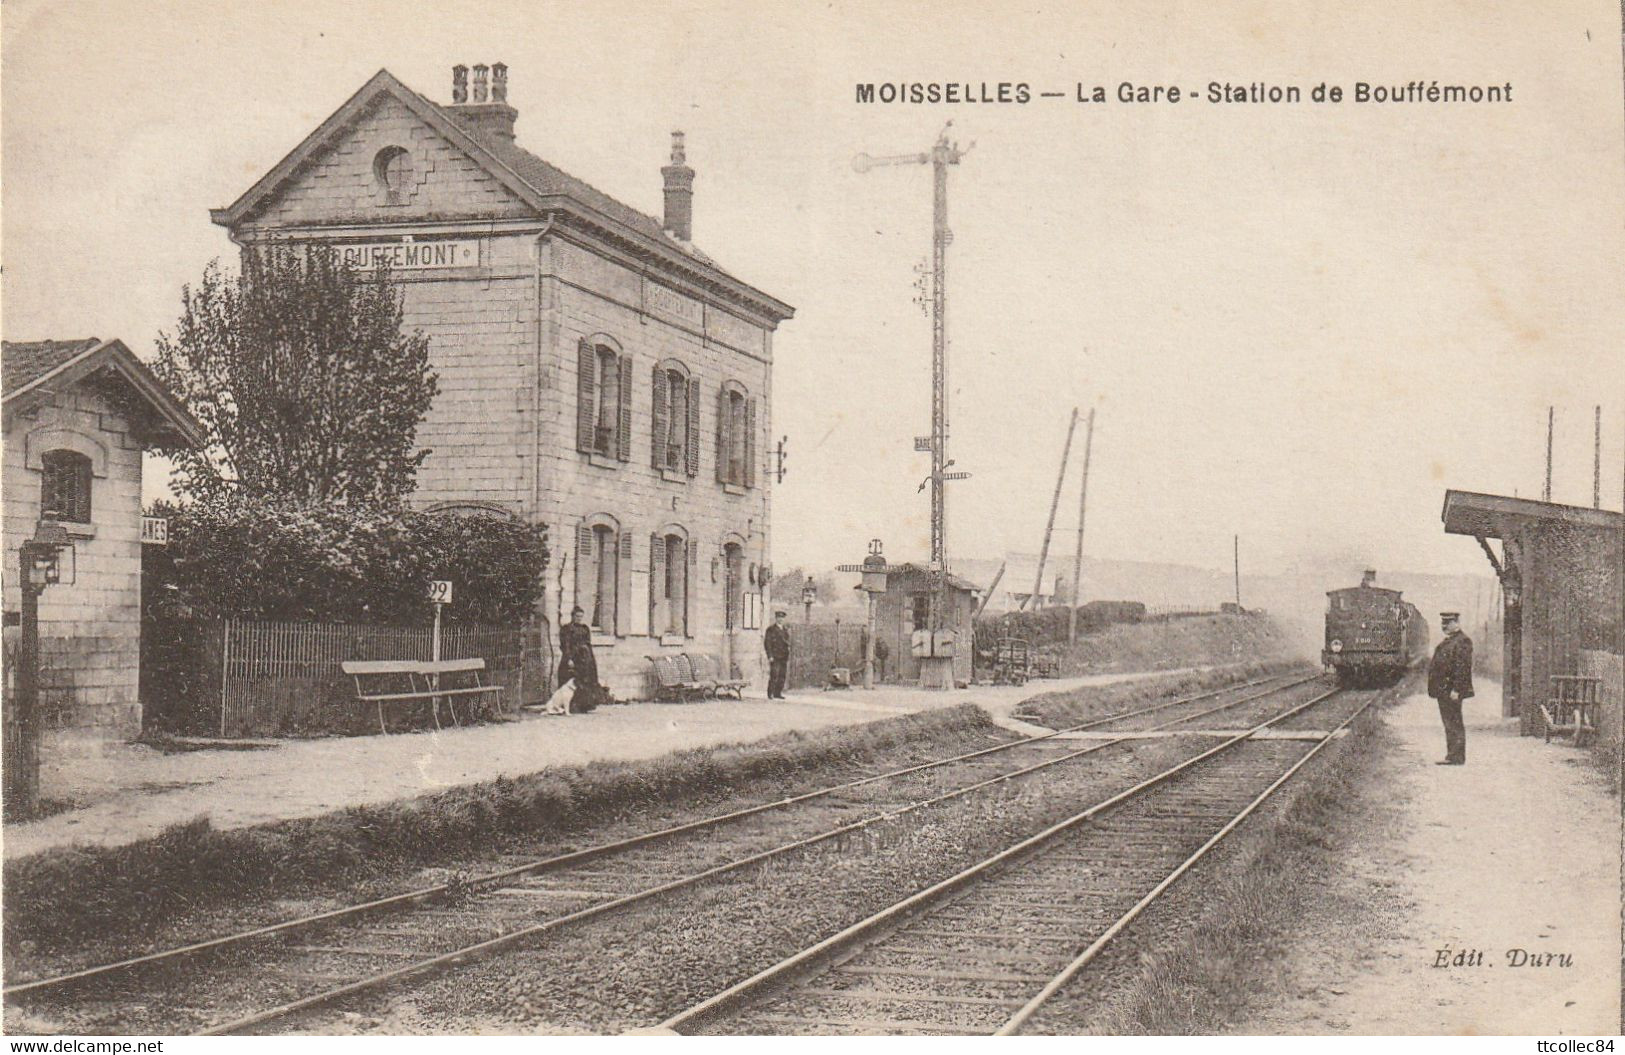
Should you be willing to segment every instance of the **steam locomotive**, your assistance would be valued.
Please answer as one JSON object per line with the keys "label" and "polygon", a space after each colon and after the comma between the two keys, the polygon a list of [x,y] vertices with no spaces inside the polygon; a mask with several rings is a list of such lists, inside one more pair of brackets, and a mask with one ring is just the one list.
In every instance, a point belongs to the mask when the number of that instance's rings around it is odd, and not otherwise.
{"label": "steam locomotive", "polygon": [[1325,625],[1325,643],[1322,655],[1322,664],[1336,673],[1340,682],[1347,685],[1373,685],[1395,682],[1411,665],[1426,656],[1428,640],[1427,624],[1415,606],[1403,601],[1401,592],[1375,586],[1376,571],[1367,569],[1360,586],[1329,591]]}

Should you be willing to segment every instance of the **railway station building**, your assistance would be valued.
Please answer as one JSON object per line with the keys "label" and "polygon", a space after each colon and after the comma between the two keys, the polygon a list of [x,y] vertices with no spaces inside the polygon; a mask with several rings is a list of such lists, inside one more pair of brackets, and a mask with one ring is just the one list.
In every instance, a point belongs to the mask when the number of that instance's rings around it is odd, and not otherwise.
{"label": "railway station building", "polygon": [[[1445,532],[1476,538],[1501,582],[1503,597],[1503,716],[1518,717],[1523,735],[1539,735],[1544,731],[1541,711],[1554,675],[1601,678],[1604,692],[1603,735],[1619,741],[1622,672],[1625,661],[1625,515],[1614,511],[1502,496],[1452,490],[1446,493],[1442,514]],[[1499,554],[1490,540],[1500,540]]]}
{"label": "railway station building", "polygon": [[695,246],[693,223],[694,180],[681,133],[675,133],[661,176],[663,216],[648,215],[613,198],[518,146],[505,66],[454,68],[450,104],[436,103],[382,70],[232,204],[211,214],[241,248],[326,244],[364,270],[385,261],[404,294],[405,326],[426,333],[440,391],[418,433],[418,443],[432,451],[418,472],[414,505],[449,515],[496,515],[547,524],[552,555],[540,613],[551,629],[579,605],[590,622],[602,680],[620,698],[645,696],[650,655],[688,651],[714,653],[760,682],[772,491],[764,464],[768,450],[774,332],[794,309],[732,275]]}

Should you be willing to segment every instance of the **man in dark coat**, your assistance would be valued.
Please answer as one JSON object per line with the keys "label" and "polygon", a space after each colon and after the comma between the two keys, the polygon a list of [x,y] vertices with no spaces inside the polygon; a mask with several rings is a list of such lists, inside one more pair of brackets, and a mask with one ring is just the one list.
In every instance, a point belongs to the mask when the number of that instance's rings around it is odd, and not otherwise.
{"label": "man in dark coat", "polygon": [[577,606],[572,611],[572,621],[560,627],[559,635],[560,653],[558,684],[562,685],[573,678],[576,684],[576,691],[571,710],[582,712],[591,710],[603,702],[604,692],[598,681],[598,674],[591,639],[591,628],[585,621],[585,611]]}
{"label": "man in dark coat", "polygon": [[1461,631],[1459,612],[1442,612],[1440,617],[1444,638],[1435,650],[1428,668],[1428,695],[1437,701],[1445,733],[1448,754],[1438,765],[1465,765],[1465,729],[1462,714],[1462,701],[1475,695],[1472,681],[1473,649],[1471,640]]}
{"label": "man in dark coat", "polygon": [[786,624],[787,613],[783,610],[776,610],[774,624],[764,632],[764,647],[769,659],[769,673],[767,695],[769,699],[785,699],[783,694],[790,651],[790,639]]}

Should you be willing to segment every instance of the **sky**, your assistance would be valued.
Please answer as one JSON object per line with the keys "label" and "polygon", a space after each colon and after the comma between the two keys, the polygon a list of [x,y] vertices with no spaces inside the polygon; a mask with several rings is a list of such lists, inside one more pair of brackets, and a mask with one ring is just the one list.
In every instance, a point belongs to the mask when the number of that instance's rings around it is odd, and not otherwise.
{"label": "sky", "polygon": [[[449,101],[451,65],[507,62],[520,144],[632,205],[657,215],[670,130],[684,129],[695,180],[695,243],[739,277],[797,307],[776,335],[772,431],[788,438],[788,477],[774,490],[774,564],[824,567],[860,559],[873,536],[899,561],[929,555],[928,457],[911,448],[930,428],[930,328],[913,285],[931,250],[930,169],[916,164],[855,172],[853,155],[918,154],[944,129],[970,151],[949,176],[950,455],[972,478],[949,486],[949,557],[1039,548],[1071,408],[1096,409],[1085,548],[1091,556],[1227,567],[1238,534],[1246,567],[1263,573],[1330,558],[1416,572],[1486,573],[1474,541],[1442,534],[1439,518],[1445,488],[1540,496],[1548,405],[1556,408],[1554,499],[1591,504],[1593,406],[1603,406],[1603,505],[1618,510],[1625,471],[1625,140],[1619,6],[1612,0],[1527,2],[1097,3],[1036,7],[977,3],[450,3],[6,2],[0,20],[5,338],[119,336],[142,356],[179,315],[181,286],[233,248],[206,210],[231,203],[381,67],[436,100]],[[1075,103],[1075,87],[1125,83],[1205,90],[1210,81],[1300,86],[1298,105]],[[868,82],[1021,83],[1065,96],[1013,105],[859,104],[854,86]],[[1360,82],[1513,85],[1511,104],[1313,104],[1311,88]],[[1082,457],[1080,425],[1053,547],[1070,555]],[[148,497],[162,493],[164,468],[148,467]]]}

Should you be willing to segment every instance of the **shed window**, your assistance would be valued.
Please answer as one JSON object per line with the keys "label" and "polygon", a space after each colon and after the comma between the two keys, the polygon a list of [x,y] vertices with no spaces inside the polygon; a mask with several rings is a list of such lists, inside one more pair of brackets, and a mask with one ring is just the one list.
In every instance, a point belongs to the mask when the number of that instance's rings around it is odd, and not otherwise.
{"label": "shed window", "polygon": [[45,452],[41,459],[43,473],[40,504],[41,518],[78,523],[91,523],[92,462],[88,457],[75,451],[62,449]]}

